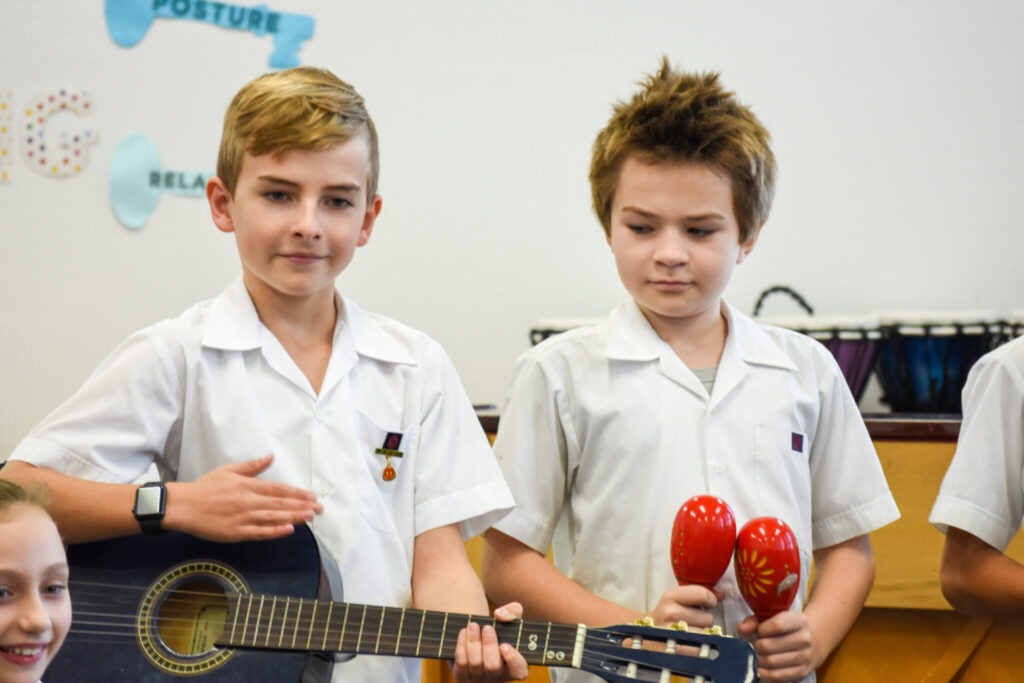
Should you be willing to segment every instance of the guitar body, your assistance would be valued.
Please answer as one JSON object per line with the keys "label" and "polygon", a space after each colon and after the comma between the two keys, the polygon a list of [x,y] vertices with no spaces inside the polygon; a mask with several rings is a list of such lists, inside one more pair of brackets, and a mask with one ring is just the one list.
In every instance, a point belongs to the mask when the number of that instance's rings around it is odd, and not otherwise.
{"label": "guitar body", "polygon": [[[205,683],[253,683],[257,681],[299,682],[308,659],[319,659],[305,653],[235,649],[226,661],[209,670],[195,658],[167,659],[164,670],[147,658],[137,625],[140,605],[147,590],[171,569],[191,560],[179,580],[222,585],[229,591],[234,578],[212,573],[195,559],[211,560],[234,570],[250,592],[316,599],[319,593],[321,566],[319,548],[309,528],[300,524],[290,536],[270,542],[212,543],[183,534],[172,533],[162,536],[135,536],[72,546],[67,549],[71,570],[72,630],[45,675],[46,683],[79,683],[84,680],[150,683],[179,680],[183,676],[198,677]],[[156,647],[159,656],[161,638],[153,638],[158,642],[145,644]],[[324,668],[323,663],[310,663],[313,668]]]}

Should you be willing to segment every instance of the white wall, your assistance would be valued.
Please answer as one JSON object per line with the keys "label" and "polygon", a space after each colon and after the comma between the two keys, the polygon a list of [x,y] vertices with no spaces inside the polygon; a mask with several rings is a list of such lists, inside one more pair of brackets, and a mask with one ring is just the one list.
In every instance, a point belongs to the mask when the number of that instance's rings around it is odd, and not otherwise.
{"label": "white wall", "polygon": [[[304,63],[329,67],[364,93],[382,136],[384,212],[371,241],[339,281],[343,290],[365,306],[426,330],[449,350],[474,402],[500,402],[513,360],[527,348],[530,323],[544,316],[600,316],[623,296],[600,230],[591,214],[586,178],[590,144],[615,99],[626,97],[663,52],[686,68],[718,70],[773,132],[781,174],[774,211],[753,257],[737,271],[728,298],[749,312],[759,292],[772,284],[790,284],[825,314],[925,308],[1010,310],[1023,307],[1019,197],[1024,187],[1024,56],[1021,45],[1024,5],[1013,1],[866,0],[839,4],[809,0],[637,1],[388,1],[267,0],[272,9],[311,14],[317,33],[300,51]],[[186,21],[159,20],[137,47],[120,49],[107,36],[101,2],[17,1],[0,10],[0,91],[12,90],[16,111],[35,95],[69,84],[89,91],[95,103],[88,124],[101,135],[85,171],[76,179],[49,180],[16,160],[12,180],[0,189],[0,459],[46,413],[77,387],[104,355],[131,331],[216,294],[238,269],[231,239],[212,228],[203,200],[165,195],[143,230],[123,229],[110,210],[107,176],[113,148],[129,132],[144,132],[156,142],[166,169],[213,170],[224,107],[241,84],[266,70],[271,40]],[[782,301],[769,312],[795,312]]]}

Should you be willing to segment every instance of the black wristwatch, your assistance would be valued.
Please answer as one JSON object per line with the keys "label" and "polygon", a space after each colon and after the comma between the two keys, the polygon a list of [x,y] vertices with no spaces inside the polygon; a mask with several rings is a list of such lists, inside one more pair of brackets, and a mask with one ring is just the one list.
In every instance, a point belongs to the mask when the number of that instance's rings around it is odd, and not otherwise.
{"label": "black wristwatch", "polygon": [[162,521],[165,514],[167,492],[163,482],[151,482],[141,485],[136,491],[135,504],[132,511],[141,528],[142,533],[146,535],[158,535],[166,533],[162,526]]}

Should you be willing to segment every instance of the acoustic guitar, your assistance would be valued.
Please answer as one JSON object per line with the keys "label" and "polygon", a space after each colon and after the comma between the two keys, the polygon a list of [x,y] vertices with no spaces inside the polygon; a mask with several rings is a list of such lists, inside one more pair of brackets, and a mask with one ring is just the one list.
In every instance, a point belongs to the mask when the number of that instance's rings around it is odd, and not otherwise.
{"label": "acoustic guitar", "polygon": [[[497,623],[492,617],[340,602],[340,578],[307,526],[299,525],[293,535],[272,541],[219,544],[176,533],[156,537],[136,536],[69,547],[73,617],[69,637],[45,674],[46,683],[76,683],[87,681],[165,682],[187,677],[210,683],[329,681],[334,662],[356,655],[453,659],[458,631],[472,621],[497,628],[499,640],[513,645],[530,664],[582,669],[613,683],[641,680],[666,682],[699,675],[712,682],[748,682],[756,680],[756,654],[746,641],[709,633],[631,625],[597,628],[524,619]],[[696,656],[702,645],[708,645],[708,657]]]}

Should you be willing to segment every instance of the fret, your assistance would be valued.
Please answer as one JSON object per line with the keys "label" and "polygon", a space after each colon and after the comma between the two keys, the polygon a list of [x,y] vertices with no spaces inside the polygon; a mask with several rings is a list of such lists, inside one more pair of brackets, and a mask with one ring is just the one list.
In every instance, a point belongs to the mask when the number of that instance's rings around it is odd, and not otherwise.
{"label": "fret", "polygon": [[346,603],[345,608],[345,613],[342,620],[343,624],[341,634],[339,638],[339,643],[338,647],[339,651],[344,651],[344,641],[345,633],[347,628],[348,620],[348,616],[350,605]]}
{"label": "fret", "polygon": [[261,622],[261,618],[264,602],[265,596],[260,595],[259,608],[254,626],[254,630],[252,638],[252,642],[253,646],[257,646],[257,638],[259,631]]}
{"label": "fret", "polygon": [[271,609],[268,621],[268,625],[266,631],[266,639],[263,647],[269,646],[269,641],[273,625],[273,620],[276,607],[277,597],[273,596]]}
{"label": "fret", "polygon": [[288,610],[290,606],[290,597],[286,597],[286,602],[284,610],[282,617],[282,621],[278,644],[278,648],[282,648],[284,634],[287,622],[287,618]]}
{"label": "fret", "polygon": [[404,623],[406,608],[401,608],[401,613],[398,627],[394,653],[395,655],[399,654],[401,638],[402,636],[402,630]]}
{"label": "fret", "polygon": [[386,613],[386,608],[381,608],[381,611],[377,635],[374,648],[374,654],[377,654],[379,652],[380,640],[383,629],[385,615]]}
{"label": "fret", "polygon": [[361,646],[362,637],[368,605],[363,605],[363,611],[360,623],[359,633],[356,642],[356,651],[358,652]]}
{"label": "fret", "polygon": [[251,594],[247,595],[248,601],[248,606],[246,610],[245,620],[244,620],[242,633],[241,635],[240,642],[244,643],[248,629],[249,618],[251,613],[252,603],[252,597],[254,597]]}
{"label": "fret", "polygon": [[293,634],[291,644],[291,649],[295,649],[295,645],[298,634],[298,630],[299,624],[301,620],[301,616],[303,604],[303,600],[304,599],[300,598],[298,603],[295,623],[295,627],[293,630]]}
{"label": "fret", "polygon": [[313,627],[315,624],[316,613],[318,605],[318,601],[313,601],[312,603],[313,607],[311,616],[308,622],[308,631],[306,645],[304,649],[309,650],[313,632]]}
{"label": "fret", "polygon": [[518,652],[520,649],[520,645],[522,634],[524,620],[520,618],[519,620],[517,636],[515,646],[515,648]]}
{"label": "fret", "polygon": [[553,653],[549,650],[549,646],[551,626],[551,622],[548,622],[546,631],[545,640],[545,644],[543,649],[545,661],[548,657],[553,657]]}
{"label": "fret", "polygon": [[448,613],[446,611],[444,614],[444,620],[443,620],[438,651],[437,658],[441,658],[442,649],[443,647],[448,617]]}
{"label": "fret", "polygon": [[415,654],[416,658],[420,656],[420,646],[422,638],[424,625],[425,623],[427,612],[422,610],[421,615],[421,621],[419,629],[419,633],[417,639]]}
{"label": "fret", "polygon": [[235,600],[235,608],[233,617],[231,635],[230,640],[232,643],[235,642],[235,637],[237,625],[238,615],[240,608],[240,604],[241,596],[237,594],[232,596]]}
{"label": "fret", "polygon": [[328,634],[330,630],[332,612],[334,603],[330,602],[328,612],[324,629],[324,634],[323,641],[320,648],[324,651],[327,651],[327,644]]}

